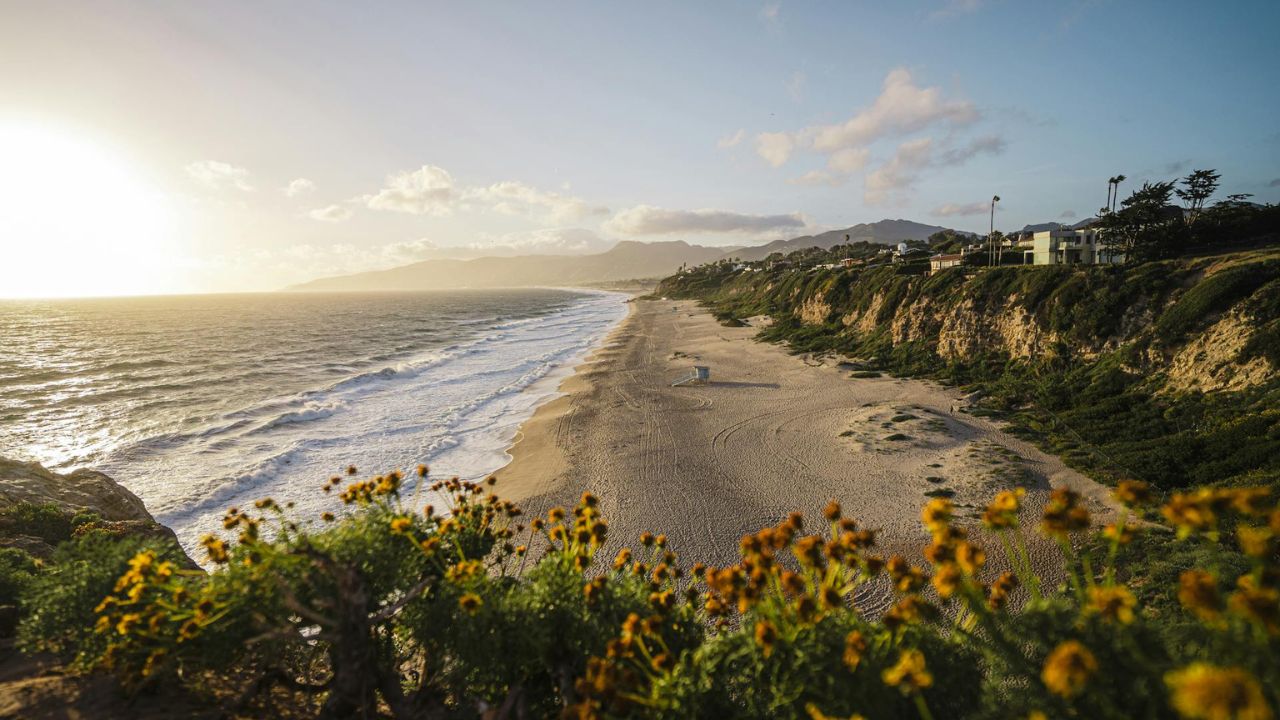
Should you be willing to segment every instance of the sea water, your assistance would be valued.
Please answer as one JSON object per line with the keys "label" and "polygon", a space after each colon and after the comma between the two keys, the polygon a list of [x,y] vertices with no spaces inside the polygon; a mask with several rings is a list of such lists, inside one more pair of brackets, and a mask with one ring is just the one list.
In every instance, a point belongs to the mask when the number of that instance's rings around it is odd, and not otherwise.
{"label": "sea water", "polygon": [[269,496],[281,503],[294,501],[299,517],[312,517],[341,504],[319,487],[352,463],[365,475],[429,463],[435,476],[478,478],[501,468],[518,427],[626,313],[625,294],[592,291],[523,289],[405,293],[220,295],[80,300],[0,301],[0,456],[37,461],[58,472],[87,467],[107,473],[142,498],[158,521],[173,528],[189,549],[203,533],[218,530],[224,509]]}

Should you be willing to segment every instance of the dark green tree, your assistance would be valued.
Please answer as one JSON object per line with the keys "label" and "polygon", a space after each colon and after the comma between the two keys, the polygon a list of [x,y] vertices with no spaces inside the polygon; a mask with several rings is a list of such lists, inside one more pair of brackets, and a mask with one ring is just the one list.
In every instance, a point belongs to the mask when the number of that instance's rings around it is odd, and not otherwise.
{"label": "dark green tree", "polygon": [[1181,180],[1182,187],[1175,190],[1178,197],[1186,203],[1187,217],[1188,222],[1194,222],[1201,212],[1206,202],[1216,191],[1219,185],[1220,174],[1215,170],[1209,169],[1207,170],[1194,170],[1185,178]]}

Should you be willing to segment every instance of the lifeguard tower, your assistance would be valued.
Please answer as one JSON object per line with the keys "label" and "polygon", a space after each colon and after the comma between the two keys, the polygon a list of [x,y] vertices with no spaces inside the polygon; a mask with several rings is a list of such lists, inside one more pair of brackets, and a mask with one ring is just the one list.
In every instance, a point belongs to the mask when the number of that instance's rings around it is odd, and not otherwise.
{"label": "lifeguard tower", "polygon": [[672,383],[672,387],[688,384],[702,384],[709,383],[710,379],[710,370],[709,366],[695,365],[686,375]]}

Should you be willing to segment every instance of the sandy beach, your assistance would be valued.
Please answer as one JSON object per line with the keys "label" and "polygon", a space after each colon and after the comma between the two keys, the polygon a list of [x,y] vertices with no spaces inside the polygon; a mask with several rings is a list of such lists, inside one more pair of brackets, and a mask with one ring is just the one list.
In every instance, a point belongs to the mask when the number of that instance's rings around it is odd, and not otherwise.
{"label": "sandy beach", "polygon": [[[561,388],[565,395],[543,406],[522,427],[511,450],[513,461],[498,474],[500,491],[538,513],[555,504],[570,506],[584,489],[600,494],[613,539],[630,541],[645,530],[668,535],[674,548],[687,560],[726,565],[736,559],[739,538],[798,510],[815,519],[827,500],[835,497],[862,526],[879,529],[882,552],[903,554],[918,562],[926,536],[918,517],[930,491],[951,491],[961,517],[974,526],[982,508],[998,490],[1018,485],[1028,488],[1025,523],[1032,524],[1050,488],[1066,484],[1083,493],[1095,514],[1106,514],[1107,490],[1028,443],[1002,431],[997,423],[964,413],[960,392],[928,382],[887,377],[853,379],[848,365],[789,354],[781,347],[753,340],[757,327],[726,328],[694,303],[636,299],[631,314]],[[1043,542],[1032,542],[1033,561],[1047,574],[1056,575],[1056,551]],[[694,364],[710,366],[712,382],[671,387]],[[997,566],[998,542],[985,542]],[[874,610],[886,597],[865,597]]]}

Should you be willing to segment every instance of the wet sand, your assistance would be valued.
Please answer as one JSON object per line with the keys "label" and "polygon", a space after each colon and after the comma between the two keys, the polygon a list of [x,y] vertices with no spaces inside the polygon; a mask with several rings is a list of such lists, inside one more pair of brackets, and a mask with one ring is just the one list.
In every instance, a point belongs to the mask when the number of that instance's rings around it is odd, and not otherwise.
{"label": "wet sand", "polygon": [[[554,505],[571,506],[584,489],[600,495],[614,545],[646,530],[666,534],[683,559],[721,565],[736,561],[739,538],[799,510],[814,520],[828,499],[836,498],[863,527],[880,529],[881,552],[903,554],[917,563],[927,538],[918,514],[930,491],[951,491],[963,524],[972,524],[996,491],[1021,484],[1028,492],[1024,523],[1031,529],[1050,488],[1065,484],[1083,493],[1094,513],[1105,513],[1107,490],[986,419],[964,414],[960,392],[929,382],[886,377],[855,379],[835,360],[790,355],[781,347],[753,340],[758,327],[726,328],[692,302],[634,300],[631,314],[561,388],[565,395],[541,407],[518,433],[509,466],[498,472],[500,493],[539,513]],[[1032,542],[1033,563],[1051,578],[1059,575],[1056,549],[1043,542]],[[671,386],[696,364],[710,366],[711,383]],[[869,612],[884,605],[887,593],[863,598]],[[999,544],[990,538],[983,543],[998,568]]]}

